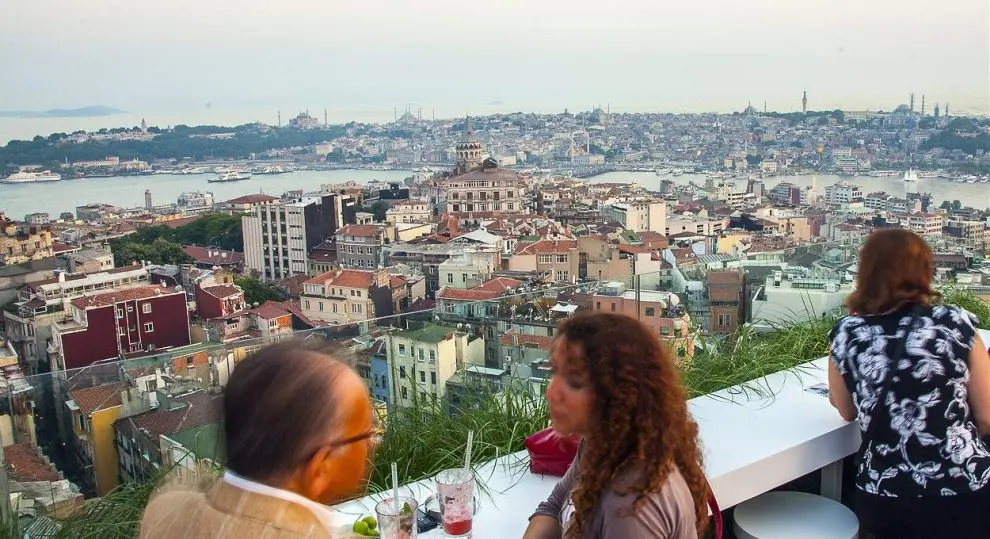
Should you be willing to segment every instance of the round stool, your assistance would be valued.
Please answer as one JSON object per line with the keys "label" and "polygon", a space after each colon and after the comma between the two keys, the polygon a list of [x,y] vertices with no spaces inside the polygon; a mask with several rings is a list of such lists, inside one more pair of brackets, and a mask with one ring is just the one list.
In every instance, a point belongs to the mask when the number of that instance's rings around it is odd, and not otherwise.
{"label": "round stool", "polygon": [[857,539],[859,527],[858,520],[852,510],[837,502],[821,496],[798,492],[777,491],[766,493],[739,505],[735,509],[733,515],[735,535],[740,539]]}

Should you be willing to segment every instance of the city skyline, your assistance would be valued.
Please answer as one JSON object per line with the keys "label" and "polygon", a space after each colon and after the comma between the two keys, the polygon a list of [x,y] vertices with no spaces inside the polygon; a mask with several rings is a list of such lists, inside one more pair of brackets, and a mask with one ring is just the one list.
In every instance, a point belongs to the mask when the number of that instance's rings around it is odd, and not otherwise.
{"label": "city skyline", "polygon": [[[17,15],[0,22],[0,61],[19,78],[0,99],[0,109],[41,109],[105,104],[146,116],[205,118],[270,115],[326,106],[339,115],[330,123],[345,121],[347,111],[385,121],[394,104],[412,103],[445,117],[517,110],[548,111],[610,103],[614,110],[689,112],[741,110],[747,102],[781,111],[801,110],[801,91],[809,92],[809,109],[888,110],[906,101],[910,91],[953,106],[957,113],[986,113],[988,101],[987,6],[961,0],[948,0],[933,11],[920,2],[836,3],[813,13],[778,0],[763,0],[743,6],[710,0],[674,7],[622,1],[603,16],[595,8],[548,0],[535,4],[511,1],[473,18],[461,3],[442,0],[425,5],[329,5],[300,1],[284,2],[279,10],[248,11],[226,0],[203,4],[184,1],[136,9],[117,0],[99,0],[79,7],[54,9],[50,0],[19,6]],[[41,25],[57,30],[42,43],[33,31]]]}

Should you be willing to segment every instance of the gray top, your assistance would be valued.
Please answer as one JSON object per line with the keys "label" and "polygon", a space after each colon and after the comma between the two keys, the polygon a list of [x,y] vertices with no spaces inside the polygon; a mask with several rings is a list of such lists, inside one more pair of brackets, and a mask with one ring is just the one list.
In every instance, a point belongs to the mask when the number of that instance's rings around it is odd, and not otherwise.
{"label": "gray top", "polygon": [[[639,511],[633,514],[632,509],[636,494],[619,495],[614,492],[615,481],[603,493],[583,535],[587,538],[608,539],[630,539],[647,538],[670,539],[697,539],[694,502],[686,481],[675,465],[668,477],[666,483],[659,492],[649,494]],[[532,516],[543,515],[557,519],[565,530],[573,511],[573,504],[571,499],[576,473],[584,448],[583,442],[577,456],[565,475],[555,486],[549,498],[540,504]],[[623,478],[618,483],[620,490],[631,482]],[[634,481],[642,474],[632,473],[627,476]]]}

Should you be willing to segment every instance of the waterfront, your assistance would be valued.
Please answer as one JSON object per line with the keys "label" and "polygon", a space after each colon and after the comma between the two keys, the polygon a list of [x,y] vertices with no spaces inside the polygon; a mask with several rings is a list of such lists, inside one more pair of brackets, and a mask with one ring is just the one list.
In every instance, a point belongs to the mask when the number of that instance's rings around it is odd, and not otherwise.
{"label": "waterfront", "polygon": [[[145,189],[151,189],[154,205],[173,204],[180,193],[195,191],[212,191],[217,202],[243,195],[261,192],[277,196],[289,190],[317,191],[321,185],[354,181],[362,184],[376,179],[380,181],[401,181],[413,173],[409,171],[334,170],[330,171],[302,171],[278,175],[257,175],[246,181],[226,183],[207,183],[212,174],[192,175],[159,174],[147,176],[135,176],[65,180],[59,182],[18,184],[0,184],[0,210],[17,219],[31,212],[49,212],[55,219],[62,211],[74,211],[76,206],[91,203],[106,203],[124,207],[143,207]],[[831,175],[765,177],[767,190],[782,182],[790,182],[800,186],[809,186],[814,181],[821,192],[829,184],[845,181],[861,186],[864,192],[884,191],[894,196],[903,196],[905,184],[897,177],[878,178],[868,177],[844,178]],[[960,200],[966,205],[982,208],[990,205],[990,184],[969,184],[940,179],[922,179],[917,186],[919,191],[932,193],[937,203],[946,200]],[[650,190],[658,190],[663,179],[670,179],[679,185],[686,185],[690,182],[704,186],[705,175],[687,174],[672,177],[643,172],[611,172],[591,178],[591,182],[637,183]],[[737,180],[740,189],[744,182]]]}
{"label": "waterfront", "polygon": [[318,191],[321,185],[354,181],[362,184],[375,179],[382,181],[400,181],[413,174],[409,171],[336,170],[332,171],[304,171],[275,175],[255,175],[249,180],[225,183],[208,183],[208,179],[215,178],[215,174],[181,175],[163,174],[101,178],[86,178],[43,183],[13,184],[0,184],[0,210],[17,220],[32,212],[49,212],[53,218],[66,211],[74,212],[76,206],[92,203],[105,203],[125,207],[140,207],[144,205],[144,191],[150,188],[155,206],[175,203],[179,193],[196,191],[212,191],[218,203],[242,195],[261,192],[276,196],[290,190]]}

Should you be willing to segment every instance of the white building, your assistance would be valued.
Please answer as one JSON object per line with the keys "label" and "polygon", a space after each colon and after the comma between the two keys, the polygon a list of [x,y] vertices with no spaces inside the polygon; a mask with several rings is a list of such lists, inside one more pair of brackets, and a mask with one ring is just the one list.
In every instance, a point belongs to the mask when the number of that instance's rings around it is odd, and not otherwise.
{"label": "white building", "polygon": [[454,328],[427,323],[422,329],[393,332],[386,337],[386,353],[389,372],[389,402],[396,407],[411,407],[417,402],[424,403],[442,400],[446,394],[446,382],[458,371],[470,365],[484,366],[484,340],[459,331]]}
{"label": "white building", "polygon": [[394,226],[399,223],[427,223],[431,221],[432,217],[432,209],[428,201],[411,199],[407,201],[396,201],[386,212],[386,221]]}
{"label": "white building", "polygon": [[629,230],[638,231],[651,231],[665,233],[667,226],[667,219],[666,204],[660,200],[651,202],[620,202],[603,205],[601,211],[603,220],[607,222],[617,221]]}
{"label": "white building", "polygon": [[245,259],[245,266],[249,271],[256,272],[262,280],[272,281],[307,273],[307,256],[310,249],[334,236],[334,232],[343,225],[345,213],[350,216],[349,221],[354,222],[354,199],[341,195],[326,195],[319,197],[304,197],[255,207],[253,215],[242,216]]}
{"label": "white building", "polygon": [[825,197],[828,204],[847,204],[863,197],[862,189],[858,186],[847,182],[841,182],[826,187]]}
{"label": "white building", "polygon": [[778,270],[768,277],[765,284],[757,290],[752,303],[752,324],[758,328],[769,329],[780,324],[790,324],[803,322],[832,313],[843,308],[847,297],[853,288],[852,283],[841,283],[835,280],[789,276]]}
{"label": "white building", "polygon": [[443,262],[438,265],[439,277],[441,286],[465,289],[477,286],[488,280],[495,269],[495,263],[492,258],[490,249],[484,249],[480,251],[476,249],[468,248],[461,253]]}

